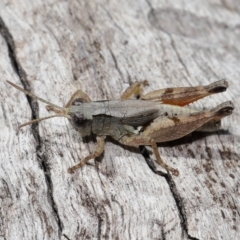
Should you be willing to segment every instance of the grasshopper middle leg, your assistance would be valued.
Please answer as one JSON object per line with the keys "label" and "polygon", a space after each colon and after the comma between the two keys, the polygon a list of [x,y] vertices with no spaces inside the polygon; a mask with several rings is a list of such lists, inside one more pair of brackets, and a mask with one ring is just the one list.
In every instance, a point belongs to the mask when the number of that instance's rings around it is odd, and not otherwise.
{"label": "grasshopper middle leg", "polygon": [[152,142],[152,145],[151,145],[153,149],[154,153],[156,157],[156,159],[159,165],[166,169],[168,171],[172,172],[173,174],[173,175],[177,176],[179,175],[179,171],[178,170],[171,167],[166,164],[162,159],[159,153],[156,142],[154,140],[150,141]]}

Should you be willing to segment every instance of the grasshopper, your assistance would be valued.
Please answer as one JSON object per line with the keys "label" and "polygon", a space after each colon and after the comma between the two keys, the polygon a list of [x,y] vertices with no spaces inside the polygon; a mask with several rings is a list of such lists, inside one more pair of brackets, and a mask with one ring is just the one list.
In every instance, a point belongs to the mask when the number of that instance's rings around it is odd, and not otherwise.
{"label": "grasshopper", "polygon": [[[92,134],[96,135],[97,141],[95,151],[91,154],[83,159],[76,165],[68,169],[68,173],[72,173],[76,170],[84,166],[88,161],[101,155],[104,150],[106,136],[109,136],[122,144],[130,146],[151,145],[158,164],[168,171],[172,172],[173,175],[178,176],[180,171],[167,165],[161,158],[157,147],[157,143],[171,141],[182,137],[194,131],[214,131],[220,128],[221,124],[221,119],[231,114],[234,109],[234,104],[230,101],[225,102],[210,110],[203,110],[201,111],[184,106],[204,97],[217,93],[225,92],[229,83],[225,80],[220,80],[205,86],[170,88],[157,90],[144,95],[143,88],[148,82],[134,82],[121,96],[120,100],[112,100],[92,101],[87,94],[80,90],[76,91],[65,106],[61,107],[45,100],[23,89],[8,80],[7,82],[11,85],[27,95],[42,102],[48,104],[46,107],[48,111],[52,111],[56,114],[42,118],[35,119],[19,126],[19,128],[34,123],[54,117],[64,117],[68,119],[73,127],[84,137]],[[138,99],[130,99],[133,95],[138,96]]]}

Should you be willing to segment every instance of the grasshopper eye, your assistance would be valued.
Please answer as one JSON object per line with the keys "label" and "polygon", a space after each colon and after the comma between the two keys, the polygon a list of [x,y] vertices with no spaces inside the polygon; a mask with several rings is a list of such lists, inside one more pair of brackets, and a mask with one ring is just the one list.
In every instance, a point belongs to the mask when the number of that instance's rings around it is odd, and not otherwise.
{"label": "grasshopper eye", "polygon": [[78,126],[82,124],[86,119],[84,119],[84,115],[80,113],[76,113],[72,115],[72,121],[75,126]]}
{"label": "grasshopper eye", "polygon": [[82,104],[82,103],[86,103],[86,100],[82,98],[79,98],[75,99],[72,103],[73,106],[78,106]]}
{"label": "grasshopper eye", "polygon": [[76,98],[71,104],[72,108],[70,107],[72,110],[69,115],[71,116],[71,122],[74,127],[78,129],[78,128],[82,128],[87,124],[88,120],[84,114],[80,109],[82,108],[81,106],[82,104],[88,102],[85,99],[81,98]]}

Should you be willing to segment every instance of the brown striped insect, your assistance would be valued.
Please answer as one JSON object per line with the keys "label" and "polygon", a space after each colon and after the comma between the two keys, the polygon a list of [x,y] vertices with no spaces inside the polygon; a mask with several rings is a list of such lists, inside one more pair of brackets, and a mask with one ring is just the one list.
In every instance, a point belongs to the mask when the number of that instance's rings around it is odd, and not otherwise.
{"label": "brown striped insect", "polygon": [[[96,149],[93,153],[83,159],[76,165],[68,169],[68,173],[72,173],[76,170],[84,166],[88,161],[101,155],[104,150],[106,136],[109,136],[122,144],[130,146],[151,145],[155,154],[157,162],[164,168],[177,176],[179,174],[178,170],[167,165],[161,158],[157,147],[157,143],[171,141],[182,137],[194,131],[214,131],[220,128],[221,124],[221,119],[231,114],[234,109],[234,104],[230,101],[225,102],[209,110],[203,110],[201,111],[184,106],[204,97],[214,94],[226,91],[228,84],[226,80],[221,80],[206,86],[171,88],[157,90],[144,95],[143,88],[147,83],[146,81],[142,83],[136,82],[129,87],[121,96],[120,100],[91,101],[90,97],[81,90],[76,91],[64,107],[53,104],[23,89],[11,82],[6,81],[11,85],[31,97],[48,104],[46,107],[48,111],[52,111],[56,114],[46,117],[32,120],[19,126],[20,128],[24,126],[54,117],[64,117],[68,118],[72,126],[84,137],[93,134],[97,137]],[[140,99],[130,99],[133,95],[137,95]]]}

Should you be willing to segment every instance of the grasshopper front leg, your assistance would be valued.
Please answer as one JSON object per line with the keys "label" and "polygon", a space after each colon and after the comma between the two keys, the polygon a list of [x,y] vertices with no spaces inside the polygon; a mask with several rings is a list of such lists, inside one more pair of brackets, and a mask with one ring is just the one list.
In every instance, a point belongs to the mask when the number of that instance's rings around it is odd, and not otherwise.
{"label": "grasshopper front leg", "polygon": [[97,137],[97,143],[95,151],[93,153],[86,157],[80,162],[76,165],[68,169],[68,172],[72,174],[76,170],[82,167],[89,161],[92,159],[93,159],[101,155],[104,150],[105,144],[105,136],[100,136],[102,137]]}
{"label": "grasshopper front leg", "polygon": [[[104,150],[105,144],[105,136],[99,136],[101,137],[97,137],[97,139],[96,148],[94,152],[80,161],[79,163],[68,169],[68,172],[72,174],[76,170],[82,167],[89,161],[101,155]],[[66,105],[66,108],[70,107],[74,102],[75,101],[77,101],[77,99],[82,99],[86,102],[91,102],[91,100],[89,96],[81,90],[79,89],[74,93]]]}
{"label": "grasshopper front leg", "polygon": [[229,101],[221,104],[215,108],[211,110],[204,111],[183,115],[176,116],[172,117],[162,116],[154,120],[150,125],[146,127],[144,131],[138,135],[127,137],[122,138],[120,142],[123,144],[132,146],[147,145],[152,145],[158,163],[164,168],[168,171],[172,172],[176,177],[178,174],[178,170],[171,167],[164,163],[161,158],[158,151],[156,144],[158,142],[165,142],[177,139],[183,137],[199,128],[205,124],[210,121],[218,121],[224,117],[230,115],[234,108],[233,104]]}
{"label": "grasshopper front leg", "polygon": [[[76,99],[82,99],[86,102],[91,102],[91,100],[89,96],[81,90],[80,89],[76,91],[71,97],[68,102],[65,106],[65,108],[69,108],[73,103]],[[46,109],[49,111],[54,111],[52,112],[58,113],[59,111],[59,110],[51,105],[46,105]]]}
{"label": "grasshopper front leg", "polygon": [[148,83],[146,79],[145,81],[141,82],[135,82],[130,85],[122,94],[120,98],[121,100],[125,100],[129,99],[134,95],[141,98],[141,97],[143,93],[143,88],[146,86],[148,86]]}
{"label": "grasshopper front leg", "polygon": [[[68,169],[68,172],[72,174],[76,170],[82,167],[89,161],[101,155],[104,150],[105,142],[105,136],[99,136],[101,137],[97,137],[96,149],[95,150],[93,153],[86,157],[80,162],[76,165]],[[79,100],[79,104],[80,103],[83,101],[87,102],[91,102],[91,100],[89,96],[81,90],[79,89],[74,93],[68,102],[65,106],[65,108],[69,108],[72,105],[77,105]],[[52,106],[48,105],[47,104],[46,109],[49,111],[54,111],[56,114],[59,110]]]}

